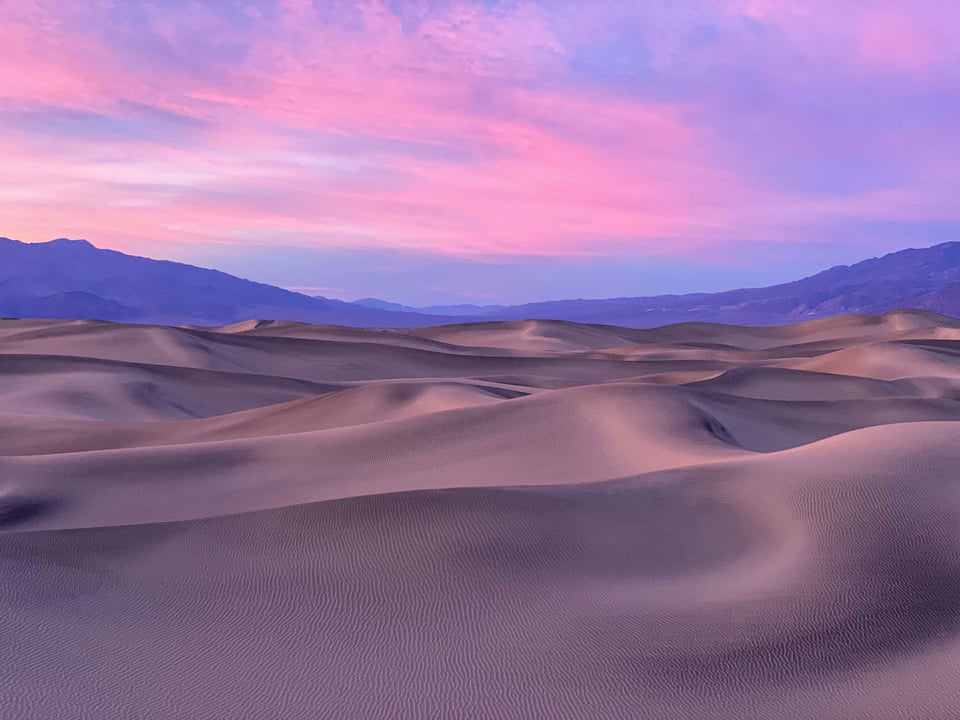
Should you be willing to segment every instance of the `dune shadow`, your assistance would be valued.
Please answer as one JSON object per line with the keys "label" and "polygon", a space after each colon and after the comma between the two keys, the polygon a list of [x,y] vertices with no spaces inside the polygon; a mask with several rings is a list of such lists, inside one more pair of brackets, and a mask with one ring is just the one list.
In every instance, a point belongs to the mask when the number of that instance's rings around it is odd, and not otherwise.
{"label": "dune shadow", "polygon": [[43,516],[47,514],[60,504],[59,500],[48,498],[11,495],[7,496],[0,496],[0,531],[16,527],[25,523]]}

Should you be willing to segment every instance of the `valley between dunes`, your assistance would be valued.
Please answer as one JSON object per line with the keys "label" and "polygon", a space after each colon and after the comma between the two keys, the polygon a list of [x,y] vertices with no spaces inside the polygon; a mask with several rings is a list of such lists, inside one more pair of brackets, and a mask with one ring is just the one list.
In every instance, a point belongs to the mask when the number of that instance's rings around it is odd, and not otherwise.
{"label": "valley between dunes", "polygon": [[915,310],[875,316],[847,316],[769,329],[692,323],[645,330],[550,321],[475,323],[410,330],[367,330],[254,320],[216,330],[53,320],[0,320],[0,719],[176,719],[702,719],[956,718],[960,712],[960,320]]}

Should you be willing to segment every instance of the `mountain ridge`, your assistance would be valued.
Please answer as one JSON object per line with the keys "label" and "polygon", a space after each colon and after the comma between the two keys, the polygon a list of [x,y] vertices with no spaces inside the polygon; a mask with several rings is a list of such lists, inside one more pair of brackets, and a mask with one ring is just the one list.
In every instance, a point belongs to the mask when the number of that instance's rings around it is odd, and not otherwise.
{"label": "mountain ridge", "polygon": [[473,316],[471,320],[557,319],[639,327],[695,321],[764,325],[782,324],[843,314],[858,313],[875,315],[902,308],[914,308],[954,316],[960,315],[960,242],[944,242],[927,248],[909,248],[847,265],[836,265],[818,273],[786,283],[709,293],[674,294],[642,297],[629,296],[599,299],[573,299],[528,303]]}
{"label": "mountain ridge", "polygon": [[693,321],[766,326],[853,313],[877,315],[904,307],[960,317],[960,242],[946,242],[926,248],[909,248],[847,265],[837,265],[818,273],[786,283],[709,293],[545,301],[512,306],[438,305],[418,308],[373,298],[350,302],[303,294],[210,269],[166,260],[159,260],[98,248],[88,241],[60,238],[44,243],[27,243],[0,237],[0,316],[95,319],[152,324],[222,326],[250,319],[279,319],[321,324],[387,328],[420,327],[452,323],[539,319],[637,327],[651,327]]}
{"label": "mountain ridge", "polygon": [[256,317],[278,318],[318,323],[395,327],[429,324],[436,319],[409,313],[391,313],[371,308],[361,308],[339,300],[312,297],[267,284],[233,276],[218,270],[165,260],[160,260],[99,248],[88,241],[60,238],[43,243],[25,243],[7,238],[0,238],[0,316],[43,317],[110,320],[150,324],[189,325],[224,325]]}

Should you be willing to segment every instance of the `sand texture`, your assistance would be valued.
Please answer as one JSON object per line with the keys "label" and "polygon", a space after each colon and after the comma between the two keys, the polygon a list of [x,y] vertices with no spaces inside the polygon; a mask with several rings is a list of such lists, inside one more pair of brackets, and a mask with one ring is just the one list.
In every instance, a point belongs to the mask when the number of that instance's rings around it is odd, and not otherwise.
{"label": "sand texture", "polygon": [[648,330],[542,321],[466,324],[414,330],[365,330],[254,320],[217,330],[68,321],[2,320],[0,329],[0,718],[12,720],[428,720],[534,720],[951,719],[960,717],[960,320],[912,310],[877,316],[847,316],[770,329],[691,323]]}

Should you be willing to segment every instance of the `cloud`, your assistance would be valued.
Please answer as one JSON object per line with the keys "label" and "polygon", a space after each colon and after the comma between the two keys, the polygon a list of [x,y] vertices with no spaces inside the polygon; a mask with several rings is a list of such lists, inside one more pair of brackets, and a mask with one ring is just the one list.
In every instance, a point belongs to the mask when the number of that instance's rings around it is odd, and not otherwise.
{"label": "cloud", "polygon": [[[713,258],[720,264],[739,248],[814,243],[845,223],[956,222],[960,111],[956,33],[960,14],[950,3],[871,1],[692,0],[688,3],[547,2],[231,0],[211,4],[197,0],[20,0],[5,5],[0,27],[0,210],[3,234],[38,240],[72,233],[121,249],[149,254],[157,244],[204,243],[227,247],[279,242],[317,248],[401,249],[475,260],[490,256]],[[297,283],[341,286],[330,278]]]}

